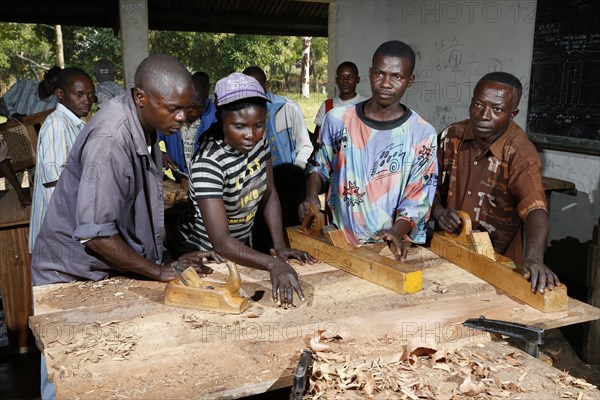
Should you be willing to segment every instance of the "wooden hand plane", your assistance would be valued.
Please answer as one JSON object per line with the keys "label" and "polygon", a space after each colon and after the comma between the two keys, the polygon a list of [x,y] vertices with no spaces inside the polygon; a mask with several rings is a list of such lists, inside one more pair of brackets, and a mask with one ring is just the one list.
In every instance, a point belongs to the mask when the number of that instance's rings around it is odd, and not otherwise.
{"label": "wooden hand plane", "polygon": [[402,263],[401,262],[379,254],[384,244],[377,244],[360,246],[355,246],[347,242],[344,232],[332,226],[324,226],[323,214],[317,208],[311,208],[303,220],[302,226],[287,227],[287,234],[291,247],[307,251],[320,260],[359,277],[401,294],[406,294],[420,291],[422,287],[422,270],[418,267]]}
{"label": "wooden hand plane", "polygon": [[531,292],[531,285],[523,276],[521,272],[522,267],[517,265],[510,259],[500,254],[495,253],[487,232],[472,231],[472,224],[469,214],[463,211],[456,211],[463,222],[461,230],[458,234],[451,234],[443,231],[435,232],[432,239],[430,250],[446,259],[530,306],[544,312],[567,311],[568,299],[566,286],[562,285],[551,290],[547,290],[542,294]]}
{"label": "wooden hand plane", "polygon": [[239,314],[245,311],[250,305],[249,299],[240,296],[239,291],[242,281],[238,270],[236,264],[228,261],[226,265],[228,269],[228,277],[225,284],[212,283],[209,285],[199,278],[192,266],[182,271],[176,262],[173,267],[177,277],[168,283],[165,290],[165,304],[171,306],[228,313]]}

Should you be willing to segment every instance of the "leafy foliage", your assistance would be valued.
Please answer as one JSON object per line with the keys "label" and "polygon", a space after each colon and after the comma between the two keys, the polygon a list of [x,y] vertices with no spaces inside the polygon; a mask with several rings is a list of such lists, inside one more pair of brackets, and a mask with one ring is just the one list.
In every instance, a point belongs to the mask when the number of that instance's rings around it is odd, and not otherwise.
{"label": "leafy foliage", "polygon": [[41,26],[37,26],[32,24],[0,23],[0,81],[8,84],[13,82],[20,78],[24,78],[39,79],[43,75],[43,71],[49,69],[54,63],[54,52],[53,43],[46,40],[40,31]]}
{"label": "leafy foliage", "polygon": [[[248,35],[219,33],[160,31],[149,31],[150,54],[167,53],[176,57],[193,72],[201,70],[209,74],[213,82],[234,71],[240,71],[251,65],[257,65],[264,68],[275,92],[298,91],[300,87],[298,62],[301,56],[302,45],[300,37]],[[6,86],[0,86],[2,92],[7,89],[6,85],[22,77],[40,78],[40,70],[47,69],[55,63],[55,47],[54,27],[45,25],[6,23],[0,23],[0,81]],[[62,26],[65,65],[81,67],[93,77],[93,65],[98,58],[108,58],[114,62],[118,70],[117,80],[122,82],[121,53],[120,37],[114,35],[112,29],[102,28]],[[317,81],[313,88],[317,88],[326,83],[327,69],[327,38],[313,38],[311,62],[311,79]]]}
{"label": "leafy foliage", "polygon": [[122,60],[120,38],[114,35],[112,29],[105,28],[62,26],[65,61],[65,66],[76,66],[86,71],[90,76],[94,77],[94,64],[98,59],[103,58],[111,60],[115,65],[117,72],[117,81],[122,81],[122,77],[121,72],[122,68],[121,61]]}

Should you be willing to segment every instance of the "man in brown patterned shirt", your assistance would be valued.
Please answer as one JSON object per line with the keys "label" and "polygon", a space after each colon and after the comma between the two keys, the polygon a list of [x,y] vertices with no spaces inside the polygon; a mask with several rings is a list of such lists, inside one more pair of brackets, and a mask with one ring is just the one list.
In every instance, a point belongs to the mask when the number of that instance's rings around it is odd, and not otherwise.
{"label": "man in brown patterned shirt", "polygon": [[[439,179],[432,215],[441,229],[450,232],[457,232],[463,223],[454,210],[461,210],[470,214],[474,229],[486,230],[489,234],[495,251],[508,257],[524,266],[524,277],[531,280],[532,291],[544,292],[545,288],[552,289],[560,284],[557,276],[543,262],[549,227],[546,199],[541,180],[541,162],[536,149],[525,133],[512,119],[517,115],[522,89],[520,81],[512,75],[504,72],[492,72],[480,79],[475,88],[469,109],[470,119],[449,125],[442,133],[438,149]],[[526,240],[525,255],[523,251],[521,227],[523,220]]]}

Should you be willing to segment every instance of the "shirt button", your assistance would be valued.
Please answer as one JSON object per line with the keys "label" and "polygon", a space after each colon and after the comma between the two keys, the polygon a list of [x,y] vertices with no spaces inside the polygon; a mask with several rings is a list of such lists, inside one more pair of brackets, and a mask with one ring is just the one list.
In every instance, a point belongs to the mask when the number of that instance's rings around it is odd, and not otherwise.
{"label": "shirt button", "polygon": [[478,165],[478,162],[476,161],[475,160],[473,164],[475,165]]}
{"label": "shirt button", "polygon": [[469,190],[468,192],[467,190],[467,194],[470,195],[473,193]]}

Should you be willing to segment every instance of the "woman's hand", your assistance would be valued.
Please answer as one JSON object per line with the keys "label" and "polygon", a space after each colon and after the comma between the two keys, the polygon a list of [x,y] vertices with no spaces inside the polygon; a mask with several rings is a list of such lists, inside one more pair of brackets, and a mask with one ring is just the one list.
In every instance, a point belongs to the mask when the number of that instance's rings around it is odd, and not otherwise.
{"label": "woman's hand", "polygon": [[286,262],[276,257],[272,257],[272,261],[268,263],[268,268],[271,278],[273,301],[277,304],[286,307],[293,307],[293,292],[296,291],[301,301],[306,301],[299,283],[296,271]]}

